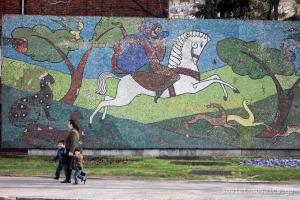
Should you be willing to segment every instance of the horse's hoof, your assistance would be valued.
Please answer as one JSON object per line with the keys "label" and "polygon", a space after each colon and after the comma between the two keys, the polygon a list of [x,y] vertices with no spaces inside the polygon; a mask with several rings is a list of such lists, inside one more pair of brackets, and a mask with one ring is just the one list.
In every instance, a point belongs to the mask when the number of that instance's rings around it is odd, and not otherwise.
{"label": "horse's hoof", "polygon": [[228,98],[225,96],[223,96],[224,101],[227,101]]}
{"label": "horse's hoof", "polygon": [[99,95],[103,95],[102,92],[98,91],[94,92]]}
{"label": "horse's hoof", "polygon": [[236,88],[232,91],[235,93],[240,93],[240,91]]}
{"label": "horse's hoof", "polygon": [[88,125],[89,128],[92,128],[92,124],[90,122]]}

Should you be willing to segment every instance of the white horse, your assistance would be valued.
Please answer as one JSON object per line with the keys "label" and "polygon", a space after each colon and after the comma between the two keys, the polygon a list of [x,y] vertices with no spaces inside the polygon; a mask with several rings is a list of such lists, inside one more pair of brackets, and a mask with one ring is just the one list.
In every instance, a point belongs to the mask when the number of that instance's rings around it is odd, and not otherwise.
{"label": "white horse", "polygon": [[[194,94],[206,88],[214,83],[220,84],[221,87],[224,93],[224,100],[227,100],[228,96],[225,86],[227,86],[232,89],[235,93],[239,93],[239,90],[233,86],[220,79],[219,75],[213,75],[205,80],[200,80],[200,74],[198,70],[197,63],[203,49],[210,40],[209,36],[204,33],[196,31],[190,31],[182,34],[175,40],[169,60],[168,67],[171,68],[185,68],[199,74],[197,78],[184,74],[180,74],[180,78],[174,85],[176,95],[188,93]],[[117,93],[115,98],[109,96],[105,96],[104,100],[100,102],[96,109],[90,117],[89,124],[91,128],[94,117],[102,107],[105,109],[101,119],[104,120],[107,113],[107,106],[123,106],[127,105],[137,96],[142,95],[155,96],[155,92],[144,88],[132,78],[130,74],[123,76],[125,77],[120,78],[109,72],[103,72],[98,79],[98,88],[97,93],[103,95],[106,93],[106,79],[111,77],[120,79],[117,89]],[[161,96],[160,98],[166,98],[170,97],[168,90],[166,90]]]}

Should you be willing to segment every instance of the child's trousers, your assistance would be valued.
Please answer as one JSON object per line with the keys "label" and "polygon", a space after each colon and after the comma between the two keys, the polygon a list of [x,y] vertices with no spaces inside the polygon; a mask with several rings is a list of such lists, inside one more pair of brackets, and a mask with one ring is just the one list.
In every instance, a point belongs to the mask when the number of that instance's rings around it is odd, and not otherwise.
{"label": "child's trousers", "polygon": [[65,173],[65,167],[63,163],[64,162],[59,162],[59,163],[56,169],[55,177],[58,178],[60,177],[60,174],[63,169]]}
{"label": "child's trousers", "polygon": [[78,184],[78,180],[79,178],[82,182],[84,180],[84,176],[81,175],[81,170],[75,170],[73,177],[76,184],[77,182]]}

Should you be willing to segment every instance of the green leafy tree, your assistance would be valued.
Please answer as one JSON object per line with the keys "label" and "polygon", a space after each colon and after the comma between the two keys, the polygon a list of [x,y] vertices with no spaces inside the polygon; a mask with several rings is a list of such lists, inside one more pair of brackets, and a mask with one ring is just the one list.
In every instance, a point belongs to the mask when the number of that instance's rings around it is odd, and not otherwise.
{"label": "green leafy tree", "polygon": [[285,91],[276,76],[279,75],[289,76],[294,74],[299,76],[299,69],[297,72],[292,61],[284,61],[282,58],[281,51],[277,49],[267,48],[254,41],[248,42],[234,38],[228,38],[219,42],[217,46],[217,51],[220,58],[226,63],[231,66],[234,72],[242,76],[248,75],[251,79],[260,79],[268,75],[272,80],[276,88],[277,94],[277,112],[270,128],[262,131],[259,135],[261,137],[274,137],[275,135],[282,134],[284,130],[287,117],[294,99],[295,94],[300,82],[300,78],[298,78],[291,88]]}
{"label": "green leafy tree", "polygon": [[269,0],[250,0],[249,3],[249,19],[267,19],[268,17],[268,13],[270,5],[269,4]]}
{"label": "green leafy tree", "polygon": [[126,19],[116,18],[107,18],[103,17],[97,24],[94,29],[94,33],[93,37],[90,41],[86,42],[87,44],[86,50],[82,56],[78,65],[74,66],[68,56],[71,51],[75,51],[82,47],[85,43],[81,38],[76,38],[70,29],[63,27],[63,29],[55,30],[43,25],[37,25],[31,28],[23,28],[25,27],[16,28],[11,34],[12,39],[23,41],[28,45],[26,49],[17,50],[23,54],[32,58],[33,60],[42,62],[46,61],[54,63],[64,62],[70,71],[71,79],[71,83],[68,91],[60,101],[70,104],[74,103],[79,93],[82,82],[84,70],[90,54],[93,48],[113,47],[116,41],[120,40],[122,37],[120,30],[114,27],[112,23],[121,21],[125,27],[130,27],[131,32],[136,32],[138,24],[141,22],[141,19],[130,18]]}

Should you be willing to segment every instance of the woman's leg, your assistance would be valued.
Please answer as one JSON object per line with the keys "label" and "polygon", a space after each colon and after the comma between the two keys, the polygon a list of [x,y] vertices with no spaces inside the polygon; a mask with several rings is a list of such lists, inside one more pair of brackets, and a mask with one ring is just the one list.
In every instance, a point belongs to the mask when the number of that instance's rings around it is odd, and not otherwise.
{"label": "woman's leg", "polygon": [[66,180],[70,181],[71,179],[71,175],[72,171],[71,166],[71,157],[68,157],[67,161],[68,159],[67,163],[66,168]]}
{"label": "woman's leg", "polygon": [[66,154],[65,163],[65,167],[64,165],[65,169],[65,173],[66,177],[65,181],[67,182],[71,182],[71,175],[72,171],[71,167],[72,157],[71,157],[68,155],[69,151],[67,151]]}

